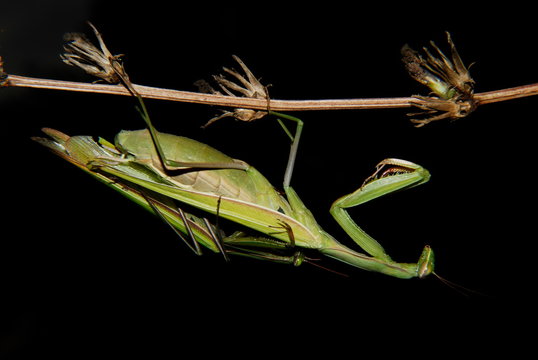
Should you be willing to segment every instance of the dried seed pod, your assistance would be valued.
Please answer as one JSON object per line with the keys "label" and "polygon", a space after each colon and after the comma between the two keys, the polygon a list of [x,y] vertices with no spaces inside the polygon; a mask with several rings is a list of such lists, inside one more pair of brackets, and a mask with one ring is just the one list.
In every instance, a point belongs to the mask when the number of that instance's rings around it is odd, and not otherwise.
{"label": "dried seed pod", "polygon": [[[245,75],[245,77],[235,70],[223,67],[224,71],[235,78],[238,82],[230,81],[222,74],[212,76],[222,92],[213,88],[209,83],[204,80],[198,80],[195,84],[201,92],[238,97],[237,93],[241,97],[261,99],[267,99],[269,109],[269,98],[266,86],[262,85],[259,81],[242,61],[239,57],[233,55],[234,60],[240,65]],[[204,128],[221,119],[227,117],[231,117],[241,121],[245,121],[249,122],[263,118],[269,112],[240,108],[236,108],[232,111],[226,110],[222,110],[222,114],[214,117],[207,122],[203,127]]]}
{"label": "dried seed pod", "polygon": [[[427,118],[410,120],[419,127],[434,121],[444,119],[455,119],[465,117],[477,107],[474,98],[474,82],[457,51],[449,33],[447,32],[447,38],[451,51],[451,59],[444,55],[434,42],[430,42],[431,46],[435,49],[439,57],[435,56],[425,47],[426,59],[406,44],[401,51],[403,61],[410,76],[431,89],[434,95],[433,97],[415,96],[418,100],[414,105],[426,111],[418,114],[425,115],[433,115]],[[418,113],[412,113],[412,117]]]}
{"label": "dried seed pod", "polygon": [[422,112],[408,113],[408,116],[425,115],[432,115],[421,119],[413,118],[412,117],[411,122],[415,123],[417,127],[421,127],[433,121],[447,119],[457,119],[467,117],[476,107],[476,103],[468,100],[446,100],[433,97],[413,96],[417,99],[422,101],[413,103],[413,105],[425,111]]}
{"label": "dried seed pod", "polygon": [[117,84],[121,81],[128,82],[128,77],[122,65],[119,61],[122,55],[112,55],[106,46],[101,35],[93,25],[88,22],[99,42],[100,49],[93,45],[89,39],[83,34],[79,33],[68,33],[63,36],[66,43],[64,46],[65,53],[61,55],[61,58],[66,64],[80,68],[91,75],[99,78],[109,83]]}

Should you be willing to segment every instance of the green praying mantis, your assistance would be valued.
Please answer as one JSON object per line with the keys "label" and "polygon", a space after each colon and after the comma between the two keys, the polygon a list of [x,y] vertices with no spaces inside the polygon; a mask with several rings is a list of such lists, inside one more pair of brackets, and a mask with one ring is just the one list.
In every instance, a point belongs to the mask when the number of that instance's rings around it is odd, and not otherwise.
{"label": "green praying mantis", "polygon": [[[285,197],[280,194],[263,175],[250,165],[229,157],[205,144],[187,138],[156,132],[155,144],[149,130],[123,131],[117,135],[114,145],[104,140],[96,142],[90,137],[80,136],[70,137],[55,130],[44,129],[52,139],[33,138],[53,150],[59,155],[111,186],[132,200],[157,214],[180,232],[190,234],[195,241],[212,250],[227,253],[225,246],[236,249],[246,255],[278,261],[277,257],[264,249],[280,249],[287,247],[315,249],[327,256],[359,268],[377,272],[400,278],[424,277],[433,272],[434,262],[433,252],[429,246],[425,247],[417,263],[401,263],[393,261],[386,253],[381,245],[367,234],[351,219],[346,209],[398,190],[406,189],[425,183],[429,178],[429,172],[415,163],[396,159],[386,159],[379,164],[376,171],[358,190],[335,201],[330,210],[333,216],[355,243],[368,254],[363,254],[344,246],[320,227],[311,213],[288,182],[291,178],[293,160],[288,163],[284,185]],[[234,235],[223,239],[222,243],[211,232],[211,227],[192,215],[187,220],[173,204],[174,200],[229,220],[266,235],[275,240],[264,237]],[[296,132],[290,158],[294,159],[299,137]],[[157,149],[163,150],[163,163]],[[297,264],[299,256],[289,262]],[[298,128],[303,126],[299,121]]]}
{"label": "green praying mantis", "polygon": [[[87,161],[96,158],[121,159],[115,146],[101,138],[98,143],[88,136],[79,136],[71,137],[56,130],[45,128],[42,131],[52,139],[35,137],[34,140],[47,147],[59,156],[63,158],[147,210],[157,215],[165,222],[171,226],[190,249],[198,255],[202,254],[201,245],[215,252],[221,252],[225,254],[241,255],[276,262],[300,265],[305,259],[303,254],[297,251],[290,256],[275,253],[261,252],[248,248],[253,244],[275,250],[284,250],[288,247],[283,243],[270,238],[248,236],[241,232],[237,232],[229,236],[222,236],[219,229],[207,220],[185,212],[169,198],[147,190],[128,182],[122,181],[103,172],[92,170]],[[156,176],[150,171],[144,171],[139,167],[133,164],[123,168],[140,177]],[[187,234],[189,239],[184,238],[183,234]],[[154,180],[159,181],[158,175]],[[223,243],[226,249],[224,253]]]}
{"label": "green praying mantis", "polygon": [[[290,184],[303,125],[302,121],[289,115],[273,112],[268,109],[268,113],[277,117],[290,137],[292,143],[283,183],[283,195],[260,173],[247,163],[230,157],[207,145],[188,138],[158,132],[153,125],[142,98],[135,90],[117,57],[111,55],[95,28],[103,53],[89,70],[98,73],[106,73],[106,77],[121,82],[138,101],[138,109],[148,128],[136,131],[120,131],[113,144],[103,139],[96,141],[87,136],[69,136],[56,130],[43,129],[50,138],[33,138],[57,154],[161,218],[175,230],[195,253],[201,254],[200,245],[213,251],[222,253],[227,260],[230,254],[299,265],[306,259],[299,249],[314,249],[327,256],[358,268],[401,278],[423,278],[434,272],[434,255],[432,249],[426,245],[416,263],[404,263],[393,261],[380,244],[361,229],[348,214],[347,209],[393,192],[411,188],[427,182],[430,176],[428,171],[415,163],[398,159],[385,159],[378,164],[375,172],[355,191],[336,200],[330,208],[330,213],[349,236],[365,253],[358,252],[342,244],[322,229]],[[219,228],[205,219],[183,211],[178,203],[228,220],[248,230],[234,233],[230,236],[223,236]],[[296,130],[293,136],[280,119],[296,122]],[[83,44],[83,54],[86,60],[93,49]],[[80,66],[80,55],[71,55],[71,61]],[[279,255],[285,249],[293,249],[293,256]],[[232,72],[247,88],[249,83]]]}

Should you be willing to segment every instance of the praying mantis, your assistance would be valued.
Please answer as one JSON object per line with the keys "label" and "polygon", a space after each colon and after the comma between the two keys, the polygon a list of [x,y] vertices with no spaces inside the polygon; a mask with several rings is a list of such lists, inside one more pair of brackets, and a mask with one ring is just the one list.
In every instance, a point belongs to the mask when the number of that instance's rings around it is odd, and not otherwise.
{"label": "praying mantis", "polygon": [[[133,131],[121,131],[116,137],[114,144],[102,139],[97,142],[86,136],[69,136],[53,129],[43,129],[50,139],[33,138],[57,154],[118,191],[136,203],[158,215],[179,234],[188,234],[192,242],[181,237],[196,254],[201,254],[199,244],[223,255],[228,260],[228,253],[299,265],[305,259],[300,250],[289,256],[277,255],[280,250],[301,248],[318,250],[321,254],[355,267],[399,278],[423,278],[434,272],[434,253],[427,244],[416,263],[403,263],[394,261],[379,243],[362,230],[349,215],[346,209],[359,205],[384,195],[423,184],[429,180],[430,173],[419,165],[408,161],[390,158],[379,163],[374,174],[366,179],[357,190],[336,200],[329,212],[349,236],[366,253],[361,253],[342,244],[320,227],[313,215],[291,186],[291,178],[303,125],[302,121],[294,117],[267,110],[268,114],[276,116],[292,140],[289,158],[284,177],[282,194],[256,169],[243,161],[234,159],[205,144],[184,137],[158,132],[153,125],[143,100],[134,88],[117,57],[111,54],[94,27],[102,52],[99,57],[92,56],[95,65],[82,64],[94,50],[89,44],[77,44],[79,53],[69,54],[64,60],[97,74],[104,74],[103,79],[121,82],[138,101],[138,109],[148,129]],[[176,202],[231,221],[252,231],[254,235],[237,232],[227,237],[219,234],[219,229],[204,219],[184,212]],[[249,87],[249,82],[230,72],[247,87],[246,92],[263,93],[264,89],[260,86]],[[280,118],[296,122],[296,132],[292,136]],[[255,78],[240,62],[250,81]]]}
{"label": "praying mantis", "polygon": [[[265,177],[254,168],[244,162],[230,158],[205,144],[189,139],[157,132],[156,140],[159,145],[155,147],[149,130],[123,131],[116,136],[115,146],[104,140],[99,144],[87,137],[70,137],[55,130],[44,129],[53,140],[34,138],[40,143],[52,149],[59,155],[103,181],[144,207],[153,211],[173,227],[184,233],[190,232],[191,224],[196,230],[195,241],[215,251],[226,252],[209,233],[211,226],[200,227],[200,220],[194,217],[189,220],[181,219],[171,203],[175,200],[232,221],[278,240],[273,242],[266,238],[233,236],[226,239],[223,244],[239,243],[247,238],[254,249],[246,253],[270,259],[273,255],[263,252],[264,247],[294,247],[315,249],[327,256],[356,267],[400,278],[422,278],[433,272],[434,262],[433,252],[429,246],[425,247],[417,263],[401,263],[393,261],[385,252],[382,246],[367,234],[351,219],[346,209],[398,190],[406,189],[425,183],[429,178],[429,172],[415,163],[397,159],[386,159],[379,164],[375,173],[356,191],[340,198],[331,207],[331,214],[355,243],[368,254],[362,254],[343,245],[322,229],[289,183],[299,136],[297,132],[286,172],[284,186],[285,197],[278,193]],[[144,195],[149,191],[164,199],[160,201]],[[161,149],[166,162],[162,162],[156,149]],[[173,165],[171,170],[166,168],[167,163]],[[303,126],[299,121],[298,128]]]}
{"label": "praying mantis", "polygon": [[[297,266],[301,264],[305,258],[302,253],[296,252],[290,256],[275,254],[248,249],[253,243],[257,246],[279,250],[286,249],[286,244],[269,238],[248,236],[241,232],[237,232],[229,236],[216,235],[219,230],[206,219],[185,212],[174,204],[171,199],[129,183],[121,181],[104,173],[92,170],[91,166],[87,166],[87,161],[95,157],[112,159],[116,157],[122,159],[114,146],[103,139],[98,143],[88,136],[79,136],[71,137],[56,130],[44,128],[43,132],[49,136],[51,140],[43,138],[35,137],[33,139],[63,158],[147,210],[155,214],[172,227],[189,248],[199,255],[203,254],[199,244],[215,252],[222,252],[226,257],[226,253],[245,256],[282,263],[291,263]],[[124,169],[140,177],[150,177],[155,175],[136,166],[126,165]],[[220,237],[227,248],[225,253],[220,242]],[[190,239],[186,239],[182,234],[188,234]],[[193,240],[192,244],[189,240]]]}

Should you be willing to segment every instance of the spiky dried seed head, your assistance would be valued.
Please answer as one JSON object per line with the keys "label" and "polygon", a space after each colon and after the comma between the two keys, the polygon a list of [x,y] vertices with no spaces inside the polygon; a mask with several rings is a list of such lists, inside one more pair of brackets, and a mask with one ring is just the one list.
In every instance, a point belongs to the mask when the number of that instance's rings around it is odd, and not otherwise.
{"label": "spiky dried seed head", "polygon": [[[233,55],[234,60],[239,64],[245,75],[245,77],[235,70],[223,67],[223,71],[235,78],[235,82],[228,79],[222,74],[214,75],[213,78],[219,87],[221,91],[214,89],[206,80],[200,80],[194,83],[201,92],[238,97],[242,97],[260,99],[267,99],[269,109],[269,97],[266,86],[262,85],[261,83],[253,74],[238,56]],[[214,117],[207,122],[203,127],[204,128],[221,119],[227,117],[231,117],[241,121],[251,122],[260,119],[267,115],[268,111],[263,111],[240,108],[236,108],[232,111],[225,111],[220,115]]]}
{"label": "spiky dried seed head", "polygon": [[[447,40],[450,46],[451,54],[451,60],[432,42],[430,43],[437,53],[437,58],[425,47],[426,59],[406,44],[401,51],[404,64],[411,77],[420,83],[429,87],[435,96],[430,97],[414,96],[422,101],[413,104],[426,111],[420,114],[432,116],[422,119],[410,119],[418,127],[423,126],[433,121],[445,119],[455,119],[464,117],[471,113],[477,106],[473,96],[475,83],[468,70],[464,65],[448,32],[447,33]],[[412,113],[412,117],[418,113]]]}
{"label": "spiky dried seed head", "polygon": [[64,46],[64,52],[61,56],[62,61],[66,64],[80,68],[90,75],[97,77],[109,83],[116,84],[123,80],[128,80],[128,77],[120,61],[121,55],[114,55],[109,51],[104,42],[101,35],[91,23],[88,23],[92,29],[99,43],[100,48],[97,48],[84,34],[78,33],[68,33],[63,36],[66,43]]}

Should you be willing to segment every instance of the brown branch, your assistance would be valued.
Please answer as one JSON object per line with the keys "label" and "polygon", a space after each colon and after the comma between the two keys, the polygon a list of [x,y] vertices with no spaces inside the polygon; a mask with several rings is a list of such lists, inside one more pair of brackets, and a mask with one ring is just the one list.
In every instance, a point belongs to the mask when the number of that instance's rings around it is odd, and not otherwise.
{"label": "brown branch", "polygon": [[[270,100],[270,109],[277,111],[296,111],[373,109],[404,108],[419,105],[426,105],[427,101],[413,97],[397,97],[395,98],[338,99],[310,100]],[[231,107],[237,107],[264,110],[268,107],[267,100],[263,99],[238,97],[174,90],[138,85],[134,85],[136,91],[146,98]],[[27,77],[14,75],[8,75],[3,86],[24,87],[97,93],[121,95],[131,95],[122,85],[113,85],[53,80]],[[538,95],[538,82],[530,85],[525,85],[511,88],[474,94],[474,98],[478,105],[486,104],[529,96]]]}
{"label": "brown branch", "polygon": [[[391,98],[347,99],[305,100],[282,100],[270,99],[270,109],[277,111],[337,110],[352,109],[407,108],[424,101],[411,97]],[[268,102],[264,99],[237,97],[166,89],[137,85],[133,85],[136,90],[142,97],[156,99],[231,107],[236,107],[265,110],[268,108]],[[13,75],[8,75],[4,86],[24,87],[97,93],[121,95],[131,95],[122,85],[113,85],[65,81],[35,78]]]}
{"label": "brown branch", "polygon": [[536,95],[538,95],[538,82],[533,84],[525,85],[516,87],[493,91],[488,92],[478,93],[474,95],[474,100],[480,105],[515,99],[518,98]]}

